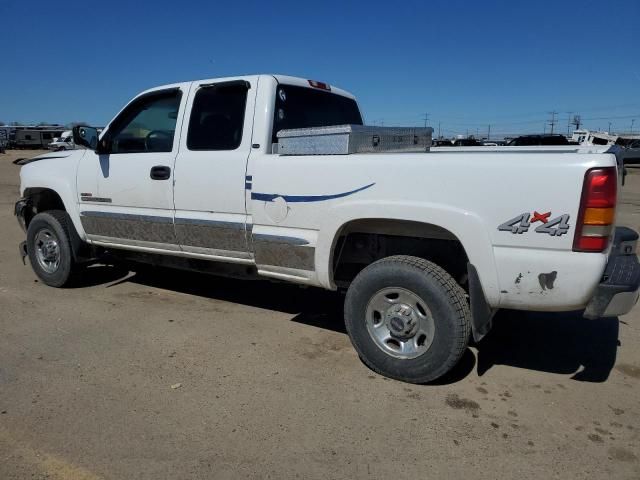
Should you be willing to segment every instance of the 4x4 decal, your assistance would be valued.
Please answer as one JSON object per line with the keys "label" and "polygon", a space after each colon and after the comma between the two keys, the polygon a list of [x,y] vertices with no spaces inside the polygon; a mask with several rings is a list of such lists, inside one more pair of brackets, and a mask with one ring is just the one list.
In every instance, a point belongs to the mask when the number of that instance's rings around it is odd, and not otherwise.
{"label": "4x4 decal", "polygon": [[498,226],[498,231],[507,231],[513,234],[521,234],[527,232],[532,225],[537,222],[542,223],[534,229],[536,233],[545,233],[552,236],[560,236],[568,232],[570,226],[568,222],[570,217],[567,213],[549,220],[552,212],[539,213],[535,210],[532,214],[525,212],[505,222]]}

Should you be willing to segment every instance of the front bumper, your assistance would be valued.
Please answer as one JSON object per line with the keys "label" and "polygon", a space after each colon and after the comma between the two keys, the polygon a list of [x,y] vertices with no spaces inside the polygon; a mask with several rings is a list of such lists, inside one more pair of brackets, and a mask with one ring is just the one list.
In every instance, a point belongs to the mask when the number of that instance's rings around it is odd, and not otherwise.
{"label": "front bumper", "polygon": [[585,309],[584,317],[592,319],[603,317],[611,317],[623,315],[629,312],[636,303],[640,294],[640,264],[635,253],[635,249],[639,234],[629,228],[617,227],[612,248],[602,280],[596,289],[595,294]]}
{"label": "front bumper", "polygon": [[25,233],[26,233],[26,221],[25,214],[30,207],[29,203],[27,199],[21,198],[15,205],[14,209],[14,213],[17,218],[18,222]]}

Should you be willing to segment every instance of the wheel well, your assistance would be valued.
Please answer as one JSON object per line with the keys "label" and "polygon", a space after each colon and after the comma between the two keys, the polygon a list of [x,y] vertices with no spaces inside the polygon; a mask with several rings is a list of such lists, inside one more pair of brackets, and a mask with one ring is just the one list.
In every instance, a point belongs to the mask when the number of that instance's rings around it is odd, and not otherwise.
{"label": "wheel well", "polygon": [[49,210],[66,210],[63,202],[60,196],[53,190],[45,188],[30,188],[25,190],[24,197],[28,199],[30,208],[25,210],[25,223],[27,227],[34,216],[39,213]]}
{"label": "wheel well", "polygon": [[459,239],[451,232],[436,225],[412,221],[377,219],[356,220],[343,226],[335,242],[332,256],[333,278],[337,286],[347,286],[363,268],[377,260],[394,255],[411,255],[431,261],[446,270],[460,285],[467,288],[467,269],[468,257]]}

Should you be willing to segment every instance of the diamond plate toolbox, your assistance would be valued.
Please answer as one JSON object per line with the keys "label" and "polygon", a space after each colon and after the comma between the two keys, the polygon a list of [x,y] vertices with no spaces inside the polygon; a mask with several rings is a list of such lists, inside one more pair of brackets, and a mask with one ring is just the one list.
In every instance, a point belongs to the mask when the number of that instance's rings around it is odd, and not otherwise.
{"label": "diamond plate toolbox", "polygon": [[403,127],[378,127],[358,125],[340,125],[334,126],[282,130],[277,133],[278,141],[278,147],[277,152],[282,155],[319,155],[363,153],[399,152],[425,152],[430,150],[433,128]]}

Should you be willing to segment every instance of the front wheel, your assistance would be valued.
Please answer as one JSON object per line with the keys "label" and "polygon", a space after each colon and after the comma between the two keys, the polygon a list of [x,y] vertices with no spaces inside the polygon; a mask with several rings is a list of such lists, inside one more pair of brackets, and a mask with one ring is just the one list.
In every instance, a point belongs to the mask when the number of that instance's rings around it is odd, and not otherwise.
{"label": "front wheel", "polygon": [[53,210],[37,214],[31,221],[27,231],[27,250],[31,265],[35,273],[45,284],[54,287],[61,287],[68,286],[72,281],[79,268],[74,259],[71,244],[69,229],[73,227],[67,212],[58,210]]}
{"label": "front wheel", "polygon": [[364,362],[373,370],[388,377],[412,383],[426,383],[441,377],[454,367],[462,356],[468,344],[470,333],[470,309],[464,291],[445,270],[429,261],[412,256],[393,256],[378,261],[364,268],[349,286],[345,301],[345,324],[353,345]]}

